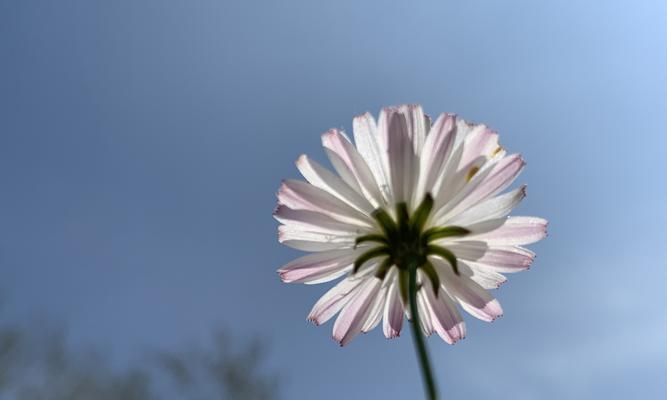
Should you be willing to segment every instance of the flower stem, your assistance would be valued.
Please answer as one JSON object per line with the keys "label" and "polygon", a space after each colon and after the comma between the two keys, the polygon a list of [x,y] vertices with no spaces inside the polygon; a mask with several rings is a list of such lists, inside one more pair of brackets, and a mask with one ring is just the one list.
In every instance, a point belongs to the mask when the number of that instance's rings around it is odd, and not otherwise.
{"label": "flower stem", "polygon": [[423,379],[428,400],[437,400],[437,395],[436,386],[431,367],[427,351],[423,333],[421,332],[417,302],[417,286],[416,288],[417,263],[414,262],[409,265],[408,271],[409,275],[408,284],[408,291],[410,312],[412,319],[411,323],[412,327],[412,336],[418,356]]}

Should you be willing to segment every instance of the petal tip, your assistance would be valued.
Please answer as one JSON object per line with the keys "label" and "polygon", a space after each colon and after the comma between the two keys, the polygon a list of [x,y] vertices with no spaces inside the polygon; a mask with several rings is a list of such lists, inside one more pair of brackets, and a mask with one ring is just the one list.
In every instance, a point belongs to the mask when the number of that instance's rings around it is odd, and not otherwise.
{"label": "petal tip", "polygon": [[282,213],[284,211],[285,205],[278,203],[274,208],[273,213],[272,211],[272,216],[275,217]]}
{"label": "petal tip", "polygon": [[323,142],[327,142],[336,137],[339,133],[338,129],[332,128],[328,130],[321,135],[321,138]]}
{"label": "petal tip", "polygon": [[339,344],[340,347],[344,347],[350,341],[345,341],[345,337],[338,337],[334,334],[333,336],[332,334],[332,339]]}
{"label": "petal tip", "polygon": [[305,154],[301,154],[295,161],[295,165],[298,167],[302,165],[307,162],[308,158],[309,157]]}
{"label": "petal tip", "polygon": [[353,120],[357,120],[364,119],[373,118],[372,114],[368,111],[365,112],[360,114],[359,114],[353,117]]}
{"label": "petal tip", "polygon": [[276,195],[278,198],[288,190],[288,183],[287,179],[282,179],[278,189],[277,190]]}
{"label": "petal tip", "polygon": [[498,319],[503,317],[503,314],[498,314],[500,315],[497,315],[493,317],[492,318],[489,322],[493,323],[494,322]]}
{"label": "petal tip", "polygon": [[496,298],[485,305],[484,310],[486,314],[490,317],[490,321],[488,322],[492,322],[494,321],[498,318],[502,317],[503,313],[503,310],[500,304]]}
{"label": "petal tip", "polygon": [[400,332],[392,332],[388,334],[390,335],[385,335],[386,339],[390,340],[395,339],[399,337],[400,337]]}
{"label": "petal tip", "polygon": [[289,277],[289,270],[280,269],[276,271],[278,273],[280,280],[284,283],[290,283],[294,282],[294,279]]}

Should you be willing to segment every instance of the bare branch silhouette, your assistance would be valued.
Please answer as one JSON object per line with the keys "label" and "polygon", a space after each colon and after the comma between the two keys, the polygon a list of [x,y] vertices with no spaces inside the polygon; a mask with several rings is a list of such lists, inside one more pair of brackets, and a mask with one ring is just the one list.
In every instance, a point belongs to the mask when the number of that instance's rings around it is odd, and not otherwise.
{"label": "bare branch silhouette", "polygon": [[266,346],[259,340],[244,341],[233,339],[228,331],[221,329],[214,332],[212,345],[176,352],[162,351],[154,352],[137,365],[132,365],[122,370],[111,368],[104,354],[94,351],[86,352],[68,347],[62,330],[33,329],[16,325],[0,326],[0,398],[23,400],[151,400],[174,399],[273,400],[279,398],[279,380],[277,375],[265,368]]}

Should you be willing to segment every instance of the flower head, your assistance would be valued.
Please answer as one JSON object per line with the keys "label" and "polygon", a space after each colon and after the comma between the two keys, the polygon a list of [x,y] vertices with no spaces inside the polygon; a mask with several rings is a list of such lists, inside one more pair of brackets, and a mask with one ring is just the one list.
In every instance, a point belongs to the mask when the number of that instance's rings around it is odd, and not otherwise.
{"label": "flower head", "polygon": [[546,235],[546,220],[533,217],[507,217],[525,195],[525,186],[503,193],[516,178],[525,164],[520,155],[508,155],[498,142],[498,135],[484,125],[470,124],[450,114],[441,114],[434,123],[416,104],[382,109],[377,123],[369,113],[354,118],[353,129],[355,145],[343,132],[333,129],[322,135],[323,146],[336,174],[304,155],[295,163],[306,181],[285,180],[278,191],[278,205],[273,216],[279,221],[279,241],[291,247],[312,253],[292,261],[278,270],[283,282],[322,283],[344,277],[315,304],[308,318],[318,326],[338,314],[333,330],[333,338],[344,346],[361,332],[368,332],[382,321],[385,337],[399,336],[405,314],[410,319],[408,303],[408,278],[410,268],[416,268],[418,320],[425,335],[436,333],[449,344],[465,337],[465,324],[459,312],[459,307],[481,320],[491,321],[502,315],[502,308],[487,290],[496,288],[507,280],[502,274],[528,269],[535,254],[520,246],[538,241]]}

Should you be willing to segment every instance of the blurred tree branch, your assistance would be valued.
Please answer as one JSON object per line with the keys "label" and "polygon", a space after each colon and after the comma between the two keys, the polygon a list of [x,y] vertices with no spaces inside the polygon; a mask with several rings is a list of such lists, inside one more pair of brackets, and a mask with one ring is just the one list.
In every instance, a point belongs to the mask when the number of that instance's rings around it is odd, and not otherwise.
{"label": "blurred tree branch", "polygon": [[214,332],[212,345],[179,352],[155,352],[137,365],[131,365],[121,370],[111,368],[105,356],[98,352],[83,353],[79,350],[68,348],[62,330],[51,330],[24,328],[12,324],[0,326],[0,398],[22,400],[141,400],[174,399],[272,400],[279,398],[279,380],[277,375],[265,369],[266,345],[257,339],[246,341],[233,340],[228,330],[220,329]]}

